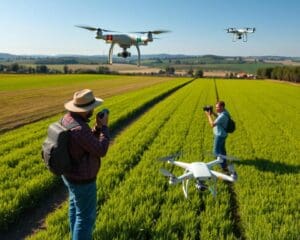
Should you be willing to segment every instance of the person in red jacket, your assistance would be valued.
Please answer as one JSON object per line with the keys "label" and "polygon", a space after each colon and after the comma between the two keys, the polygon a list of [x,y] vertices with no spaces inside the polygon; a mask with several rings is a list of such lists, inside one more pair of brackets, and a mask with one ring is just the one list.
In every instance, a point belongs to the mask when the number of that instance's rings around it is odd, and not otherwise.
{"label": "person in red jacket", "polygon": [[101,162],[100,158],[105,156],[108,150],[110,136],[109,138],[108,119],[108,113],[104,112],[103,117],[97,114],[96,119],[96,125],[91,129],[88,124],[90,118],[93,114],[94,108],[100,105],[104,100],[94,97],[93,93],[90,89],[85,89],[74,93],[73,99],[64,105],[67,111],[62,120],[62,125],[67,126],[75,121],[79,124],[70,130],[70,134],[69,151],[72,158],[72,166],[71,170],[63,175],[62,178],[69,192],[69,218],[71,235],[73,240],[86,239],[92,239],[92,234],[96,218],[96,180],[97,174],[100,168]]}

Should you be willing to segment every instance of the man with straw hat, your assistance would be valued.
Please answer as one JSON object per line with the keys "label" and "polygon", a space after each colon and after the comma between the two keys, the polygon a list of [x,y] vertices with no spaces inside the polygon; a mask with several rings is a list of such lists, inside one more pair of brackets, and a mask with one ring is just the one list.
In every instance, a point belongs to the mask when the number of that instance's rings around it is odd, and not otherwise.
{"label": "man with straw hat", "polygon": [[94,96],[92,91],[88,89],[84,89],[75,93],[72,100],[63,105],[68,112],[62,119],[62,125],[67,126],[76,122],[75,127],[70,130],[70,134],[69,151],[72,158],[72,167],[70,171],[61,176],[69,192],[69,214],[70,228],[72,239],[92,239],[92,233],[96,218],[96,177],[100,167],[100,158],[106,155],[109,145],[108,114],[106,111],[101,117],[97,113],[95,126],[92,130],[88,125],[89,119],[93,114],[94,108],[102,104],[103,100]]}

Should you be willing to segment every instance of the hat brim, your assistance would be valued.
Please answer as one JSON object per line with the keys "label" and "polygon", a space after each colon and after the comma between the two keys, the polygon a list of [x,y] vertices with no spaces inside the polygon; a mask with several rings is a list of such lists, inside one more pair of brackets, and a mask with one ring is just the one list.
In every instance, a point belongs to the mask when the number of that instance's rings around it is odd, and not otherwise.
{"label": "hat brim", "polygon": [[83,107],[79,107],[75,105],[74,104],[73,100],[70,101],[64,104],[65,109],[72,112],[87,112],[102,104],[103,102],[104,101],[100,98],[95,98],[95,101],[91,104]]}

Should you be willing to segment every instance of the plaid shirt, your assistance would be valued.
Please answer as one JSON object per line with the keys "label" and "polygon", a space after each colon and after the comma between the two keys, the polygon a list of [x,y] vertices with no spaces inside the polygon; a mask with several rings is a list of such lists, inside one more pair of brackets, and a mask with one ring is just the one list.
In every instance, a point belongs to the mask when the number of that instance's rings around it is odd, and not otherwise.
{"label": "plaid shirt", "polygon": [[76,183],[87,183],[95,180],[101,164],[101,157],[105,156],[107,152],[109,144],[109,129],[105,126],[102,127],[101,131],[92,130],[84,119],[79,115],[75,113],[67,113],[63,118],[62,123],[65,127],[75,121],[80,125],[75,127],[70,130],[71,134],[70,142],[69,147],[70,154],[73,160],[73,164],[72,168],[70,172],[63,175],[71,182]]}

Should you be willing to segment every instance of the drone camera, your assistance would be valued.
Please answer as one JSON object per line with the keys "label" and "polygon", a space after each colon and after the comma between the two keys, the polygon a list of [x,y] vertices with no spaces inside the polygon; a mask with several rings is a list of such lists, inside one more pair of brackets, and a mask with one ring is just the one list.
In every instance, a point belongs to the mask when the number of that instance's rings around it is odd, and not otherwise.
{"label": "drone camera", "polygon": [[203,111],[210,112],[214,111],[213,110],[213,106],[209,105],[203,107]]}
{"label": "drone camera", "polygon": [[131,53],[127,51],[123,51],[125,52],[118,53],[118,57],[121,57],[126,58],[131,56]]}

